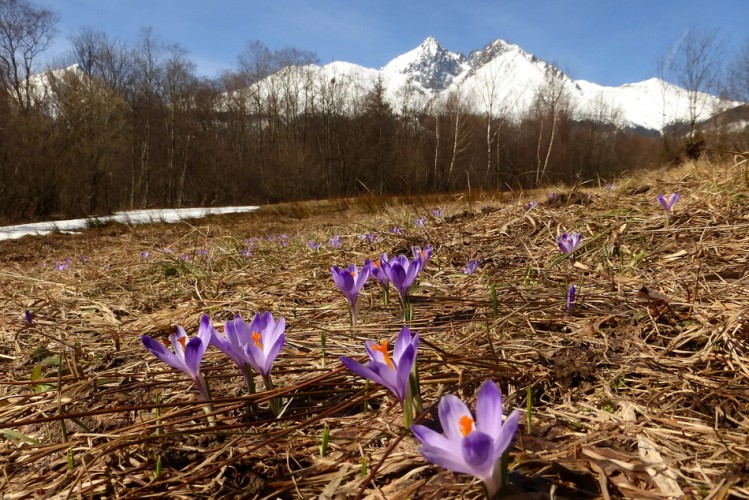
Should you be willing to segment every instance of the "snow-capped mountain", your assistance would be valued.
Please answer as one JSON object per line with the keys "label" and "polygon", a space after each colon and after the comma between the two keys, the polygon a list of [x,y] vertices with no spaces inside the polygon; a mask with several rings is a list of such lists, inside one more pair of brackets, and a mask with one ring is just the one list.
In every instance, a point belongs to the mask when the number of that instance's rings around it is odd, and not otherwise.
{"label": "snow-capped mountain", "polygon": [[[327,91],[334,82],[340,93],[353,97],[361,96],[373,88],[378,79],[382,81],[386,97],[396,111],[408,106],[414,109],[438,102],[451,94],[456,95],[473,112],[517,119],[530,109],[541,91],[549,97],[562,95],[574,118],[613,122],[622,127],[639,127],[658,131],[675,121],[688,121],[690,113],[689,93],[685,90],[656,78],[615,87],[608,87],[581,80],[574,80],[554,66],[525,51],[519,46],[498,40],[466,56],[446,49],[435,39],[430,37],[414,49],[397,57],[378,70],[344,62],[335,62],[322,66],[308,66],[283,70],[283,78],[289,78],[289,72],[303,73],[305,81],[301,86],[325,87]],[[699,120],[705,120],[718,112],[740,104],[721,100],[717,97],[704,94],[699,96],[696,108]],[[271,89],[282,75],[276,73],[257,85]]]}
{"label": "snow-capped mountain", "polygon": [[455,78],[471,68],[466,63],[466,59],[462,54],[450,52],[442,46],[433,37],[429,37],[418,47],[392,60],[379,71],[384,75],[403,75],[420,85],[424,89],[438,92],[448,88]]}

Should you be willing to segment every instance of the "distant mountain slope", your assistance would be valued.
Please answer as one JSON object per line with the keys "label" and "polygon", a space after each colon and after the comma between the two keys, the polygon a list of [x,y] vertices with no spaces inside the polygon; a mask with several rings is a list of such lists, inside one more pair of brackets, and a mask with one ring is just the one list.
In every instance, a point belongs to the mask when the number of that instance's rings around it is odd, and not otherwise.
{"label": "distant mountain slope", "polygon": [[[327,85],[331,82],[346,83],[348,92],[355,96],[360,96],[372,89],[379,78],[383,82],[386,97],[396,110],[402,109],[406,99],[411,106],[423,106],[430,102],[437,102],[451,93],[457,94],[472,111],[483,114],[489,112],[496,116],[521,117],[533,104],[539,90],[554,85],[563,90],[575,118],[614,122],[621,127],[638,127],[659,131],[670,123],[689,120],[689,93],[685,90],[656,78],[615,87],[608,87],[581,80],[573,80],[556,67],[523,50],[519,46],[498,40],[466,56],[446,49],[436,39],[429,37],[416,48],[395,58],[378,70],[344,62],[333,62],[323,66],[306,66],[301,73],[298,68],[282,70],[304,74],[305,82],[299,85]],[[706,120],[715,114],[741,104],[722,100],[714,96],[701,94],[697,108],[699,120]],[[260,88],[272,88],[279,75],[268,76],[268,81],[259,83]]]}

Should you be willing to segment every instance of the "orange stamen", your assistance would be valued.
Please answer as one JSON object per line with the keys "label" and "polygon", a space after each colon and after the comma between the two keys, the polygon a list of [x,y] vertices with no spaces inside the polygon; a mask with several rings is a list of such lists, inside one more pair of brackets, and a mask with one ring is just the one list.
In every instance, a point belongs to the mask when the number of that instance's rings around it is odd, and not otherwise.
{"label": "orange stamen", "polygon": [[380,259],[378,259],[374,261],[374,265],[378,268],[382,267],[381,266]]}
{"label": "orange stamen", "polygon": [[252,332],[252,339],[258,348],[263,349],[263,346],[261,340],[261,334],[258,332]]}
{"label": "orange stamen", "polygon": [[186,346],[186,337],[179,337],[178,340],[181,345],[183,350],[185,350]]}
{"label": "orange stamen", "polygon": [[474,420],[470,416],[464,415],[459,419],[460,432],[463,437],[468,436],[472,432],[473,428]]}
{"label": "orange stamen", "polygon": [[372,350],[382,353],[385,362],[387,366],[394,370],[395,368],[392,362],[388,353],[388,340],[384,340],[379,344],[375,344],[372,346]]}

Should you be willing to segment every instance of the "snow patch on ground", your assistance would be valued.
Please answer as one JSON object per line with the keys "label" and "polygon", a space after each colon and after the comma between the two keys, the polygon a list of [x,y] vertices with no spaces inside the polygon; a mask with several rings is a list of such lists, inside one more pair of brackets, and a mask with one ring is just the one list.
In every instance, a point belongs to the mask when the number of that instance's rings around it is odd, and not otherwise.
{"label": "snow patch on ground", "polygon": [[99,222],[104,223],[112,221],[132,225],[159,222],[174,223],[186,219],[201,218],[210,215],[251,212],[257,210],[258,206],[239,206],[237,207],[203,208],[168,209],[122,211],[110,216],[96,217],[58,221],[42,222],[0,227],[0,240],[15,239],[30,235],[45,235],[57,231],[65,233],[74,233],[91,225]]}

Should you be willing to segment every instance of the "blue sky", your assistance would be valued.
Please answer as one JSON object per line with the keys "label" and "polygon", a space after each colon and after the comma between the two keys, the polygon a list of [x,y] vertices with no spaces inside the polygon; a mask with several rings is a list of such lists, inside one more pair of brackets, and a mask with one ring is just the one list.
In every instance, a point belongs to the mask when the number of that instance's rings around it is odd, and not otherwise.
{"label": "blue sky", "polygon": [[316,52],[321,64],[341,60],[378,68],[397,56],[416,47],[428,36],[433,36],[449,50],[467,53],[499,38],[514,43],[544,60],[555,63],[573,77],[607,85],[617,85],[644,80],[656,75],[657,59],[690,28],[715,29],[726,42],[728,61],[733,58],[736,50],[749,40],[749,0],[465,0],[399,1],[383,0],[31,0],[58,13],[61,17],[57,35],[48,57],[62,57],[68,49],[67,37],[83,27],[98,29],[122,41],[135,41],[141,27],[150,26],[162,41],[181,44],[202,75],[214,76],[221,70],[235,68],[238,55],[250,40],[259,40],[273,49],[291,46]]}

